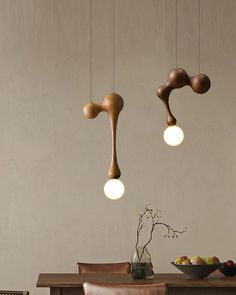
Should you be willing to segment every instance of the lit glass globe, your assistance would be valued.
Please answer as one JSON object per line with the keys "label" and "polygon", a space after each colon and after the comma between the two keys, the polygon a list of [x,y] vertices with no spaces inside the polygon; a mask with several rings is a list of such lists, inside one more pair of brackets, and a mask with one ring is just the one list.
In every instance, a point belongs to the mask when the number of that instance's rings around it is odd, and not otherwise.
{"label": "lit glass globe", "polygon": [[183,140],[184,138],[184,134],[181,128],[177,126],[170,126],[164,131],[164,135],[163,136],[165,141],[168,145],[175,146],[179,145]]}
{"label": "lit glass globe", "polygon": [[125,189],[124,184],[118,179],[111,179],[107,181],[104,186],[104,192],[106,196],[110,199],[115,200],[121,198],[123,196]]}

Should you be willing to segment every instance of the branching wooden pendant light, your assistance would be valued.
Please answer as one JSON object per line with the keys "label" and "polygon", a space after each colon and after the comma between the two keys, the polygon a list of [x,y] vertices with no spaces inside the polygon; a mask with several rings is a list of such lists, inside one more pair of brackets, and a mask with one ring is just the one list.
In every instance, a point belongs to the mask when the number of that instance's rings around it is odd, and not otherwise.
{"label": "branching wooden pendant light", "polygon": [[119,199],[124,193],[124,186],[122,182],[118,179],[121,174],[118,163],[117,159],[116,146],[116,135],[117,123],[119,115],[123,107],[124,103],[123,98],[119,95],[114,92],[115,90],[115,0],[113,0],[113,93],[109,94],[105,96],[101,104],[93,103],[92,98],[92,0],[90,0],[90,99],[91,99],[90,103],[86,104],[83,109],[84,116],[89,119],[96,118],[99,113],[104,111],[108,113],[109,118],[111,127],[112,141],[112,155],[111,160],[110,167],[108,171],[108,176],[109,180],[105,183],[104,192],[107,197],[111,199]]}
{"label": "branching wooden pendant light", "polygon": [[199,26],[198,29],[199,35],[198,46],[199,70],[199,74],[195,75],[196,76],[191,77],[187,74],[185,70],[177,67],[177,26],[178,22],[177,13],[178,9],[177,4],[177,0],[176,1],[176,50],[175,48],[176,54],[176,67],[169,72],[168,76],[167,81],[164,85],[160,86],[157,90],[157,95],[163,102],[165,106],[167,113],[167,124],[169,127],[165,130],[164,135],[164,139],[167,144],[174,146],[178,145],[183,141],[184,135],[182,129],[176,126],[177,121],[171,111],[169,104],[169,97],[172,90],[183,87],[187,85],[191,87],[193,91],[199,94],[202,94],[208,91],[211,85],[210,79],[205,75],[200,73],[200,12],[200,0],[198,0],[198,22]]}

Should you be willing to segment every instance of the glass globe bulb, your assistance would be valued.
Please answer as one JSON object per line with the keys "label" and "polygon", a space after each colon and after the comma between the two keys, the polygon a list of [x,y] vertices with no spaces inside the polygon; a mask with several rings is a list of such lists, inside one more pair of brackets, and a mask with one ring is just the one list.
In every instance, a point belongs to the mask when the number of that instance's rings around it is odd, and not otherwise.
{"label": "glass globe bulb", "polygon": [[176,146],[180,144],[183,140],[184,138],[184,134],[181,128],[177,126],[169,126],[164,132],[163,136],[166,143],[171,146]]}
{"label": "glass globe bulb", "polygon": [[125,189],[124,184],[118,179],[111,179],[107,181],[104,186],[104,192],[106,196],[110,199],[115,200],[121,198],[123,196]]}

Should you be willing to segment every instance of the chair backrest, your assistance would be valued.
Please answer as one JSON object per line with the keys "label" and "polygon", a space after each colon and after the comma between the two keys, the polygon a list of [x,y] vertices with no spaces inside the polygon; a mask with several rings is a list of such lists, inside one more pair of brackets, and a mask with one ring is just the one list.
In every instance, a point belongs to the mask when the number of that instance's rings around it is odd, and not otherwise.
{"label": "chair backrest", "polygon": [[167,295],[167,289],[166,284],[162,283],[160,284],[130,285],[108,284],[101,284],[87,282],[83,284],[84,294],[87,295],[140,295]]}
{"label": "chair backrest", "polygon": [[4,290],[0,290],[0,295],[29,295],[29,292],[27,291],[18,291]]}
{"label": "chair backrest", "polygon": [[129,262],[111,263],[84,263],[78,262],[77,265],[77,272],[80,273],[130,273],[131,271],[131,266]]}

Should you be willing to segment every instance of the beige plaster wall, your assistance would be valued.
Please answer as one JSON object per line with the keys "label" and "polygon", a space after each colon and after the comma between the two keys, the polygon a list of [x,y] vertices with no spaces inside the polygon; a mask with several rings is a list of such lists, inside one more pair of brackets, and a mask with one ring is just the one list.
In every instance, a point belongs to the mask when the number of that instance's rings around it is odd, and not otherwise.
{"label": "beige plaster wall", "polygon": [[[236,25],[236,0],[202,0],[202,39],[201,53],[202,71],[210,76],[212,83],[211,92],[201,96],[195,94],[187,87],[174,93],[171,102],[179,123],[185,133],[185,142],[177,148],[170,148],[162,141],[162,134],[165,127],[165,113],[162,104],[155,96],[155,89],[165,81],[168,72],[175,64],[175,0],[116,0],[116,91],[124,97],[125,107],[121,114],[118,126],[118,156],[126,192],[121,200],[113,202],[104,197],[103,188],[110,160],[110,128],[106,114],[102,114],[95,120],[86,120],[82,114],[83,105],[89,101],[89,0],[0,0],[0,289],[28,289],[33,294],[48,294],[48,290],[36,289],[35,285],[39,272],[74,272],[77,260],[96,262],[129,260],[134,249],[137,214],[149,203],[163,210],[163,220],[177,227],[188,226],[188,232],[176,240],[162,238],[163,232],[156,232],[149,248],[156,272],[175,271],[169,262],[179,255],[217,255],[223,260],[229,258],[235,259],[236,153],[235,118],[236,99],[235,95],[236,45],[235,29]],[[112,0],[93,0],[93,84],[94,100],[98,102],[112,89]],[[197,0],[179,0],[179,65],[187,70],[189,74],[196,74],[198,70]]]}

